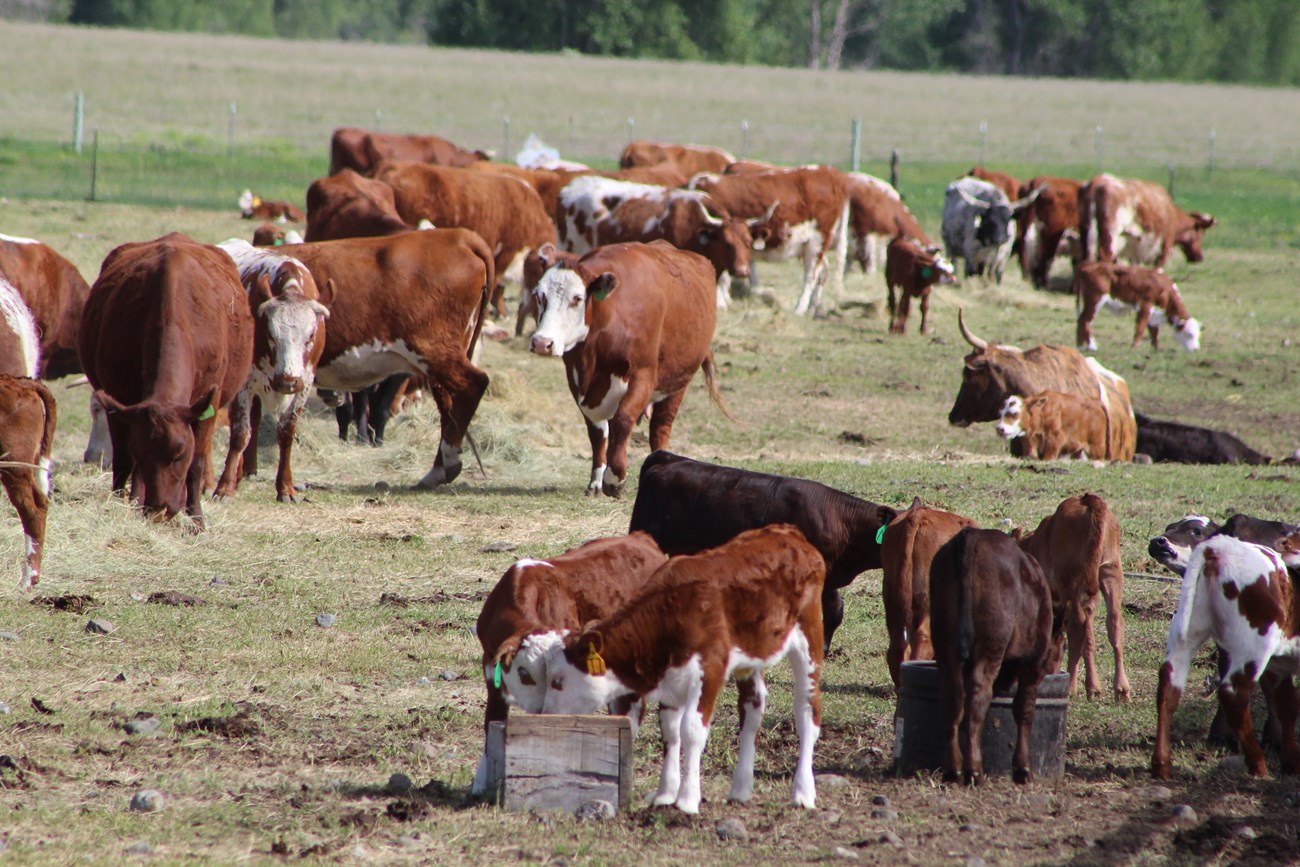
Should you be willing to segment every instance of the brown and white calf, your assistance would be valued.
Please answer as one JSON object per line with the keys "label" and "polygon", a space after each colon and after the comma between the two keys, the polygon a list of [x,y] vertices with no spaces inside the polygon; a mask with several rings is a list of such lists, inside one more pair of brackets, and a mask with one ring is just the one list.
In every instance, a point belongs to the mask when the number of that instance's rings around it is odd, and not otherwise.
{"label": "brown and white calf", "polygon": [[315,381],[316,366],[325,347],[325,322],[329,317],[330,295],[322,296],[309,269],[298,260],[274,250],[255,247],[239,239],[231,239],[218,245],[232,258],[238,268],[254,321],[252,365],[247,383],[230,406],[231,431],[225,468],[213,494],[217,497],[233,495],[243,474],[244,453],[265,409],[275,414],[279,459],[276,480],[276,499],[281,502],[296,502],[289,455],[296,437],[297,423]]}
{"label": "brown and white calf", "polygon": [[1159,672],[1157,699],[1157,733],[1150,771],[1155,778],[1168,779],[1172,773],[1170,722],[1185,688],[1194,655],[1208,639],[1215,642],[1226,658],[1220,672],[1218,695],[1221,708],[1239,740],[1249,774],[1267,776],[1266,760],[1254,734],[1250,713],[1250,697],[1256,682],[1261,684],[1281,724],[1281,769],[1284,774],[1300,773],[1300,750],[1296,743],[1297,698],[1292,676],[1300,670],[1300,623],[1297,616],[1297,594],[1287,567],[1300,567],[1300,532],[1293,532],[1277,540],[1270,548],[1218,534],[1193,549],[1182,582],[1179,603],[1168,632],[1166,659]]}
{"label": "brown and white calf", "polygon": [[881,544],[883,567],[882,595],[888,638],[887,662],[895,688],[899,687],[901,662],[933,659],[929,590],[930,569],[936,551],[962,528],[975,525],[974,520],[943,510],[926,506],[917,497],[908,509],[899,513],[884,529]]}
{"label": "brown and white calf", "polygon": [[542,314],[529,346],[534,354],[563,358],[568,386],[585,420],[592,449],[592,469],[587,494],[619,497],[627,477],[627,451],[632,429],[645,414],[650,414],[649,440],[652,451],[669,447],[673,424],[694,373],[702,368],[710,398],[730,418],[718,388],[711,344],[716,320],[714,271],[708,260],[659,240],[651,244],[629,243],[596,248],[571,265],[559,263],[544,273],[535,292]]}
{"label": "brown and white calf", "polygon": [[269,201],[265,200],[246,189],[239,198],[239,204],[242,219],[274,220],[279,223],[292,222],[300,223],[304,221],[303,211],[291,203],[280,201]]}
{"label": "brown and white calf", "polygon": [[[525,639],[532,635],[552,631],[578,632],[586,623],[608,617],[629,600],[667,558],[646,533],[632,533],[625,536],[593,540],[547,559],[519,559],[507,570],[489,594],[478,617],[476,632],[482,648],[482,663],[487,695],[484,723],[485,736],[490,722],[506,720],[511,703],[527,713],[541,713],[548,680],[545,655]],[[486,748],[472,785],[475,795],[487,790]]]}
{"label": "brown and white calf", "polygon": [[[890,319],[890,333],[904,334],[912,298],[919,298],[921,313],[920,334],[929,334],[928,316],[931,287],[938,283],[956,284],[953,266],[940,255],[937,248],[924,248],[915,241],[898,235],[889,242],[885,271]],[[899,296],[896,300],[896,289]]]}
{"label": "brown and white calf", "polygon": [[998,531],[966,527],[936,551],[931,567],[930,598],[935,657],[939,680],[939,701],[946,741],[942,766],[945,781],[981,784],[984,778],[981,738],[993,693],[1017,684],[1012,709],[1018,735],[1012,761],[1014,782],[1031,781],[1030,737],[1038,690],[1043,678],[1059,667],[1062,634],[1053,630],[1053,601],[1041,566],[1009,536]]}
{"label": "brown and white calf", "polygon": [[1136,311],[1136,326],[1132,345],[1135,349],[1142,340],[1144,331],[1149,331],[1153,347],[1158,349],[1158,336],[1160,327],[1168,324],[1179,344],[1189,352],[1200,348],[1201,323],[1190,316],[1176,284],[1166,273],[1157,268],[1118,265],[1112,262],[1085,262],[1075,269],[1074,288],[1078,315],[1077,342],[1080,349],[1097,350],[1091,325],[1101,307],[1105,305],[1117,313]]}
{"label": "brown and white calf", "polygon": [[1013,444],[1013,454],[1024,458],[1049,461],[1060,458],[1105,460],[1108,453],[1107,437],[1109,426],[1106,408],[1098,399],[1081,397],[1063,392],[1049,390],[1027,397],[1013,395],[1005,399],[996,428],[999,436]]}
{"label": "brown and white calf", "polygon": [[800,744],[791,800],[797,806],[814,808],[813,752],[821,727],[820,679],[822,666],[821,595],[825,569],[822,557],[793,525],[775,525],[745,532],[720,547],[667,560],[620,611],[568,636],[556,631],[528,638],[547,656],[548,685],[542,709],[547,713],[589,713],[619,699],[631,699],[630,717],[637,722],[647,702],[658,701],[664,761],[654,805],[674,804],[685,813],[698,813],[700,801],[700,762],[719,694],[729,677],[736,676],[740,705],[740,748],[728,800],[745,803],[752,797],[754,752],[768,692],[761,672],[788,657],[793,669],[793,717]]}
{"label": "brown and white calf", "polygon": [[1120,552],[1121,537],[1118,519],[1102,498],[1089,493],[1065,499],[1052,515],[1045,517],[1033,532],[1018,538],[1022,549],[1034,557],[1042,568],[1057,611],[1062,612],[1068,643],[1068,667],[1071,696],[1077,692],[1079,659],[1084,661],[1086,694],[1090,699],[1100,697],[1101,690],[1094,660],[1093,624],[1099,595],[1105,599],[1107,610],[1106,626],[1115,661],[1113,690],[1116,702],[1129,702],[1130,688],[1123,661],[1125,627],[1122,606],[1124,580]]}
{"label": "brown and white calf", "polygon": [[39,582],[50,493],[50,456],[57,419],[57,407],[48,387],[31,377],[0,374],[0,477],[0,481],[19,516],[23,528],[26,546],[19,587],[30,590]]}

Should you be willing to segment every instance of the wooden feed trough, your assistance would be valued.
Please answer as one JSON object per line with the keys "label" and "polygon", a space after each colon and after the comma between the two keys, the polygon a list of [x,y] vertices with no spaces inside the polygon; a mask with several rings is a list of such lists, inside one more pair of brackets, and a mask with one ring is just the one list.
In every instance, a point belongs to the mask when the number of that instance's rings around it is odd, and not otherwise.
{"label": "wooden feed trough", "polygon": [[629,807],[631,798],[632,734],[628,717],[600,715],[550,715],[513,713],[507,723],[491,722],[487,740],[490,800],[511,811],[560,810],[572,813],[585,803],[596,799],[610,802],[618,811]]}

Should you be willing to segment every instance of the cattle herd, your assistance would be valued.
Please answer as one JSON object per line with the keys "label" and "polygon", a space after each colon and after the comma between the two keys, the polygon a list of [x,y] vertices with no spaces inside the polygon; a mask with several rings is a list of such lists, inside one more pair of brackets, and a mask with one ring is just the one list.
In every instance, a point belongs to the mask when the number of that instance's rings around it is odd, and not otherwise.
{"label": "cattle herd", "polygon": [[[882,569],[890,674],[897,686],[904,661],[934,659],[939,670],[945,779],[982,780],[979,734],[993,693],[1015,688],[1015,780],[1030,779],[1029,732],[1040,681],[1066,660],[1073,694],[1082,661],[1088,697],[1102,695],[1093,659],[1093,619],[1099,596],[1106,601],[1115,700],[1127,702],[1119,522],[1100,496],[1069,497],[1030,534],[979,529],[971,519],[914,502],[904,510],[869,502],[818,483],[695,461],[667,452],[676,415],[697,369],[724,415],[711,344],[719,311],[752,286],[755,260],[798,258],[804,268],[795,315],[825,309],[850,263],[885,272],[891,332],[903,335],[913,298],[926,333],[931,286],[965,277],[999,282],[1013,253],[1030,283],[1043,288],[1058,254],[1073,259],[1079,348],[1095,349],[1090,322],[1104,304],[1137,311],[1134,345],[1166,326],[1185,350],[1198,349],[1201,329],[1162,266],[1175,246],[1195,263],[1213,217],[1181,211],[1158,185],[1101,175],[1085,183],[1044,176],[1022,182],[978,167],[946,189],[940,247],[933,243],[889,184],[865,174],[741,161],[716,148],[632,142],[609,173],[557,160],[526,166],[500,164],[434,136],[403,136],[346,128],[332,136],[330,174],[306,190],[306,211],[244,193],[241,214],[263,221],[253,240],[207,245],[176,234],[114,248],[91,287],[65,258],[38,241],[0,236],[0,427],[4,456],[0,475],[28,539],[22,586],[39,580],[57,407],[40,379],[85,373],[102,432],[87,456],[110,461],[113,489],[159,520],[185,513],[202,530],[204,493],[230,497],[255,466],[261,412],[274,416],[279,448],[276,499],[295,500],[290,460],[298,417],[313,386],[350,407],[372,407],[360,430],[381,437],[390,401],[372,392],[382,382],[428,392],[440,415],[440,446],[419,488],[452,482],[489,376],[478,365],[480,341],[500,332],[507,290],[517,292],[516,335],[535,318],[529,351],[560,360],[591,440],[590,495],[620,496],[627,479],[630,432],[647,417],[652,454],[642,464],[628,535],[592,541],[549,560],[518,560],[497,583],[477,620],[487,694],[485,724],[506,719],[509,704],[528,712],[589,713],[607,706],[640,722],[649,703],[657,703],[665,758],[654,803],[698,811],[701,756],[722,685],[737,680],[741,740],[730,799],[751,798],[755,743],[766,701],[765,668],[791,659],[798,748],[792,802],[814,806],[813,751],[821,726],[820,680],[826,652],[845,613],[840,591],[866,570]],[[1300,660],[1290,568],[1300,566],[1300,529],[1238,516],[1223,529],[1191,516],[1151,542],[1152,555],[1185,577],[1160,677],[1153,775],[1170,775],[1169,719],[1187,682],[1192,655],[1208,639],[1223,649],[1219,701],[1253,774],[1266,772],[1249,720],[1248,695],[1259,680],[1281,722],[1284,771],[1300,771],[1291,670]],[[971,346],[949,423],[995,422],[1017,457],[1253,463],[1268,460],[1226,433],[1151,420],[1133,410],[1126,381],[1074,348],[1043,345],[1024,350],[975,336],[959,314],[960,333]],[[232,432],[222,471],[216,479],[212,431],[225,421]],[[271,222],[305,222],[304,236]],[[473,788],[488,788],[486,758]]]}

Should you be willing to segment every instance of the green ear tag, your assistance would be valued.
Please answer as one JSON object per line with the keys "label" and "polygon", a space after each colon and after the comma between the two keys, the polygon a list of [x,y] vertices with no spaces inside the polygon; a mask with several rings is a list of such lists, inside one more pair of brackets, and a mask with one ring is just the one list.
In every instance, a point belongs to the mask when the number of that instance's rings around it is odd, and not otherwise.
{"label": "green ear tag", "polygon": [[933,274],[933,268],[926,266],[921,269],[920,273],[921,279],[930,279]]}
{"label": "green ear tag", "polygon": [[883,538],[886,529],[886,525],[881,525],[876,535],[875,540],[878,545],[883,544]]}
{"label": "green ear tag", "polygon": [[495,688],[501,688],[502,684],[502,668],[500,660],[497,660],[494,671],[493,684]]}
{"label": "green ear tag", "polygon": [[199,421],[203,421],[215,417],[215,408],[210,404],[198,418]]}

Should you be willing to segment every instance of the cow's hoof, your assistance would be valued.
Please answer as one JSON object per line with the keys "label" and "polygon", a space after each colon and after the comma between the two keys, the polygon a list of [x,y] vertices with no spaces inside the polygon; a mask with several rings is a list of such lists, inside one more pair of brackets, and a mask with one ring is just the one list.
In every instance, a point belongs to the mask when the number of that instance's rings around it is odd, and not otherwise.
{"label": "cow's hoof", "polygon": [[415,487],[422,490],[432,490],[449,483],[458,477],[463,467],[458,460],[455,464],[445,464],[441,466],[435,466],[417,483]]}
{"label": "cow's hoof", "polygon": [[1151,775],[1154,779],[1165,780],[1169,780],[1172,775],[1172,769],[1171,762],[1153,759],[1150,771]]}
{"label": "cow's hoof", "polygon": [[281,493],[277,495],[277,502],[284,503],[296,504],[299,502],[295,495],[289,494]]}
{"label": "cow's hoof", "polygon": [[602,490],[605,495],[616,499],[621,498],[625,483],[624,481],[612,481],[607,478],[602,484]]}
{"label": "cow's hoof", "polygon": [[596,486],[589,486],[584,492],[585,496],[590,497],[596,497],[600,496],[602,492],[600,487]]}
{"label": "cow's hoof", "polygon": [[1024,785],[1030,783],[1032,779],[1031,771],[1027,768],[1015,768],[1013,771],[1013,782],[1020,785]]}

